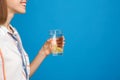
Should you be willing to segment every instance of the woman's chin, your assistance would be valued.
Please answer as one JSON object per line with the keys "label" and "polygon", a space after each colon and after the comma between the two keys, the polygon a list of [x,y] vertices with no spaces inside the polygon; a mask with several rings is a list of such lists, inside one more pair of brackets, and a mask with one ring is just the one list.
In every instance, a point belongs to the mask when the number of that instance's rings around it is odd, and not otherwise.
{"label": "woman's chin", "polygon": [[25,11],[24,11],[19,14],[25,14],[27,12]]}
{"label": "woman's chin", "polygon": [[16,13],[20,14],[25,14],[27,12],[25,11],[21,11]]}
{"label": "woman's chin", "polygon": [[22,14],[26,13],[26,10],[25,9],[21,9],[21,10],[15,12],[15,13]]}

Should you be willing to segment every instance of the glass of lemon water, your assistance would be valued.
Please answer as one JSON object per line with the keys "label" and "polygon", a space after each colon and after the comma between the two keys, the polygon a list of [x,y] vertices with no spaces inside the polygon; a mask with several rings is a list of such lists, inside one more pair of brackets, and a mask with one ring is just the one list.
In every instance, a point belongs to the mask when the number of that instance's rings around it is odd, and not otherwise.
{"label": "glass of lemon water", "polygon": [[[61,38],[63,35],[62,31],[60,29],[56,29],[54,30],[50,30],[50,38],[52,38],[52,52],[53,56],[62,55],[63,55],[63,47],[59,47],[57,41],[57,39]],[[62,44],[61,43],[61,45],[62,45]]]}

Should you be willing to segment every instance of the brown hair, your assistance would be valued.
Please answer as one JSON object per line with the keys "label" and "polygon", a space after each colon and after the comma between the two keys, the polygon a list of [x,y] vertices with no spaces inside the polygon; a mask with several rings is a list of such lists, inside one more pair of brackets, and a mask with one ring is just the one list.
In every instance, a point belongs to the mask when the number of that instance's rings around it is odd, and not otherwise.
{"label": "brown hair", "polygon": [[0,0],[0,25],[5,23],[7,19],[7,5],[6,0]]}

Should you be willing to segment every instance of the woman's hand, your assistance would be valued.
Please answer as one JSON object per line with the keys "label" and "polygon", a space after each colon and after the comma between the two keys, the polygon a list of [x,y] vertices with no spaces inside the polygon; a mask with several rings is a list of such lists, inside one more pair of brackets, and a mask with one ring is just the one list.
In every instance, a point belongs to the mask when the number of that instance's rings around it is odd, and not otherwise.
{"label": "woman's hand", "polygon": [[[45,57],[51,53],[52,53],[53,48],[52,43],[53,45],[53,39],[52,38],[48,40],[47,40],[40,51],[39,52],[35,59],[34,59],[30,65],[30,76],[34,75],[33,74],[42,62],[45,58]],[[64,44],[64,37],[61,37],[56,39],[57,45],[58,47],[63,48]]]}
{"label": "woman's hand", "polygon": [[[52,44],[53,46],[53,39],[52,38],[48,40],[47,40],[44,45],[43,44],[42,51],[44,52],[44,56],[45,54],[46,56],[50,54],[51,53],[52,53],[53,48]],[[56,39],[57,45],[57,47],[63,48],[64,46],[65,41],[64,43],[65,40],[63,35],[62,37],[60,37]]]}

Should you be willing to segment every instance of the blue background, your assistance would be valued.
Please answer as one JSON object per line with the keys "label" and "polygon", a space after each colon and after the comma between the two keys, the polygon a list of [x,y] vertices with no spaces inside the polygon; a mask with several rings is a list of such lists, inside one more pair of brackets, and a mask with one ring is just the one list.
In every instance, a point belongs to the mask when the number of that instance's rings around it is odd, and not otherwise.
{"label": "blue background", "polygon": [[29,0],[27,6],[27,13],[23,15],[19,14],[16,15],[12,22],[12,25],[16,27],[18,30],[21,36],[25,50],[26,50],[30,58],[31,62],[37,54],[37,53],[44,43],[49,37],[49,30],[54,29],[60,29],[63,31],[66,41],[64,42],[66,42],[64,50],[64,55],[62,56],[57,56],[55,57],[51,55],[46,58],[41,65],[30,79],[31,80],[120,80],[120,0]]}

